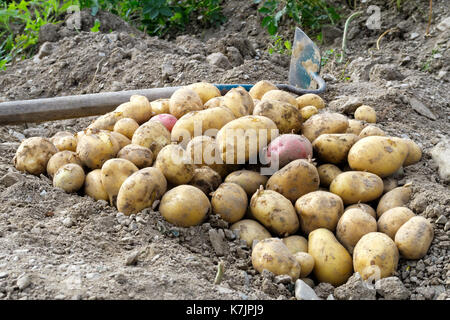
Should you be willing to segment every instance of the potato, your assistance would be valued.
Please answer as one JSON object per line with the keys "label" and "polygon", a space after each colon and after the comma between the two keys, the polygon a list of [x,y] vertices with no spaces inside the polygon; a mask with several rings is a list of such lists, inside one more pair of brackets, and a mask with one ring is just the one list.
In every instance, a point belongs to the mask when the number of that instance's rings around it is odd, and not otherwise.
{"label": "potato", "polygon": [[193,90],[186,87],[182,87],[174,92],[171,97],[169,103],[169,107],[170,113],[178,119],[189,112],[202,110],[204,107],[201,99],[199,95]]}
{"label": "potato", "polygon": [[211,210],[211,206],[208,197],[199,189],[193,186],[187,185],[180,185],[165,193],[159,205],[159,210],[164,219],[177,226],[184,227],[188,227],[198,225],[204,220]]}
{"label": "potato", "polygon": [[139,128],[139,124],[133,119],[129,118],[122,118],[115,123],[113,130],[123,135],[129,139],[132,139],[132,137],[135,131]]}
{"label": "potato", "polygon": [[194,137],[203,135],[208,136],[215,137],[220,129],[235,118],[230,109],[218,107],[203,110],[190,112],[181,117],[175,124],[171,133],[171,141],[177,142],[183,146],[187,146],[188,142]]}
{"label": "potato", "polygon": [[154,164],[154,167],[158,168],[162,171],[168,182],[177,185],[187,184],[193,177],[195,173],[195,165],[191,163],[191,160],[186,153],[186,152],[181,146],[172,144],[164,147],[159,153]]}
{"label": "potato", "polygon": [[355,246],[362,236],[371,232],[377,232],[377,222],[374,217],[362,210],[358,208],[351,208],[353,209],[346,210],[339,220],[336,229],[336,236],[339,241],[343,244],[350,254],[352,254]]}
{"label": "potato", "polygon": [[84,189],[85,194],[92,198],[96,200],[101,200],[108,201],[109,199],[108,193],[106,192],[102,183],[101,176],[101,169],[95,169],[87,174],[85,178],[85,182]]}
{"label": "potato", "polygon": [[159,114],[154,116],[148,121],[158,121],[162,123],[168,130],[170,133],[177,121],[177,118],[174,116],[170,114]]}
{"label": "potato", "polygon": [[228,167],[223,161],[220,155],[217,144],[214,138],[207,136],[197,136],[190,141],[187,145],[186,150],[187,154],[191,157],[193,163],[198,166],[207,166],[217,172],[223,178],[227,175],[232,166]]}
{"label": "potato", "polygon": [[254,104],[252,99],[248,92],[241,87],[233,88],[224,95],[223,105],[232,111],[235,117],[238,118],[252,114],[254,108]]}
{"label": "potato", "polygon": [[88,129],[103,130],[113,131],[115,125],[120,119],[125,118],[125,117],[122,112],[117,111],[113,111],[105,114],[101,116],[96,119],[87,127]]}
{"label": "potato", "polygon": [[240,239],[246,242],[247,246],[251,248],[254,241],[255,240],[259,241],[271,237],[271,235],[267,229],[258,222],[254,220],[247,219],[243,219],[231,225],[230,229],[237,233],[238,233]]}
{"label": "potato", "polygon": [[82,130],[84,131],[80,131],[76,133],[75,132],[75,136],[77,139],[77,144],[81,138],[85,135],[87,130]]}
{"label": "potato", "polygon": [[227,164],[243,164],[249,161],[252,163],[257,163],[259,152],[265,147],[279,134],[275,123],[270,119],[263,116],[249,115],[230,121],[221,128],[217,134],[216,140],[223,160]]}
{"label": "potato", "polygon": [[160,199],[167,190],[167,182],[164,176],[160,170],[153,167],[145,168],[138,171],[129,176],[122,184],[117,195],[117,210],[127,215],[135,214],[146,208],[151,207],[154,201]]}
{"label": "potato", "polygon": [[319,96],[315,94],[310,93],[308,94],[304,94],[296,98],[297,104],[299,109],[303,109],[305,107],[309,106],[313,106],[317,109],[321,109],[325,108],[325,103],[323,99]]}
{"label": "potato", "polygon": [[222,183],[217,189],[211,196],[211,200],[212,212],[220,216],[224,220],[230,223],[234,223],[242,219],[246,212],[248,204],[248,199],[247,195],[245,191],[242,187],[237,184],[233,183]]}
{"label": "potato", "polygon": [[300,274],[300,278],[304,278],[308,276],[312,271],[314,267],[314,259],[311,255],[306,252],[297,252],[293,254],[298,263],[300,264],[301,270]]}
{"label": "potato", "polygon": [[74,152],[66,150],[55,153],[51,158],[50,158],[47,164],[47,173],[51,179],[59,168],[64,165],[70,163],[78,164],[78,165],[82,166],[82,162],[78,155]]}
{"label": "potato", "polygon": [[117,155],[117,158],[125,159],[133,163],[136,167],[140,169],[151,166],[153,162],[153,155],[152,151],[148,148],[133,144],[129,144],[121,149]]}
{"label": "potato", "polygon": [[353,170],[363,171],[367,171],[375,174],[382,178],[386,177],[396,172],[402,165],[408,153],[408,148],[406,143],[395,140],[389,137],[370,136],[361,139],[352,146],[348,154],[348,163]]}
{"label": "potato", "polygon": [[278,90],[271,90],[266,92],[261,98],[261,102],[272,100],[284,102],[288,103],[292,105],[297,108],[298,105],[296,100],[293,95],[285,91],[276,89]]}
{"label": "potato", "polygon": [[353,273],[352,262],[352,258],[345,248],[341,245],[330,230],[324,228],[320,228],[310,232],[308,239],[308,252],[314,259],[314,266],[313,273],[320,282],[326,282],[331,284],[336,287],[344,284]]}
{"label": "potato", "polygon": [[221,176],[214,170],[207,166],[203,166],[203,167],[195,169],[193,178],[189,181],[189,185],[195,186],[204,192],[207,196],[211,193],[217,189],[222,182]]}
{"label": "potato", "polygon": [[115,157],[119,151],[120,147],[118,142],[108,131],[89,130],[82,136],[78,142],[77,147],[77,153],[81,160],[85,166],[91,169],[100,169],[106,161]]}
{"label": "potato", "polygon": [[35,137],[24,139],[19,146],[13,159],[13,162],[16,169],[20,171],[27,172],[34,175],[39,175],[45,173],[47,166],[48,162],[52,156],[58,152],[58,149],[51,143],[49,139],[45,138]]}
{"label": "potato", "polygon": [[347,156],[350,149],[354,143],[358,141],[358,137],[353,134],[349,134],[344,133],[340,134],[323,134],[318,137],[313,141],[312,145],[315,151],[318,156],[322,161],[337,164],[341,163],[347,160]]}
{"label": "potato", "polygon": [[416,216],[411,218],[398,229],[395,235],[395,243],[402,257],[406,259],[413,259],[415,260],[423,258],[426,254],[430,246],[434,236],[433,227],[427,219],[421,216]]}
{"label": "potato", "polygon": [[422,151],[418,144],[413,141],[414,140],[408,139],[403,139],[406,143],[408,147],[408,154],[403,164],[403,167],[407,166],[412,165],[420,161],[422,156]]}
{"label": "potato", "polygon": [[336,178],[342,172],[338,167],[332,164],[324,164],[317,167],[317,169],[320,181],[320,186],[328,188],[331,183],[335,177]]}
{"label": "potato", "polygon": [[379,218],[378,223],[378,231],[387,234],[391,239],[395,240],[395,235],[399,228],[410,219],[416,215],[409,209],[405,207],[396,207],[391,209],[390,209],[383,213],[383,215]]}
{"label": "potato", "polygon": [[313,142],[316,138],[322,134],[331,133],[343,133],[347,130],[348,126],[348,121],[347,117],[341,114],[337,113],[322,113],[320,114],[314,115],[304,122],[302,126],[302,133],[309,141]]}
{"label": "potato", "polygon": [[251,197],[250,206],[251,214],[269,230],[280,236],[287,236],[296,232],[299,227],[299,221],[293,205],[289,200],[282,195],[272,190],[265,190],[261,188]]}
{"label": "potato", "polygon": [[59,188],[63,189],[66,193],[76,192],[83,186],[85,178],[85,174],[83,169],[80,165],[72,163],[64,165],[58,169],[53,178],[53,186]]}
{"label": "potato", "polygon": [[111,159],[106,161],[103,165],[101,169],[101,178],[103,186],[109,197],[110,204],[115,206],[117,195],[122,184],[128,177],[139,170],[133,163],[125,159]]}
{"label": "potato", "polygon": [[376,199],[382,195],[383,189],[383,183],[381,178],[374,174],[366,172],[356,171],[348,171],[340,174],[334,179],[330,185],[330,190],[331,192],[340,196],[345,204],[354,204],[360,202],[369,202]]}
{"label": "potato", "polygon": [[152,113],[152,115],[163,114],[169,114],[170,112],[170,99],[164,98],[166,99],[158,99],[154,101],[150,102]]}
{"label": "potato", "polygon": [[397,268],[399,257],[399,252],[393,240],[383,233],[379,232],[371,232],[361,237],[361,238],[355,246],[353,254],[353,265],[355,272],[358,272],[364,280],[376,280],[393,275]]}
{"label": "potato", "polygon": [[398,187],[398,181],[392,177],[386,177],[388,178],[384,178],[383,181],[384,188],[383,189],[383,193],[386,193],[392,190],[397,187]]}
{"label": "potato", "polygon": [[299,159],[291,162],[275,173],[270,177],[266,184],[266,189],[278,192],[293,202],[302,196],[310,192],[318,190],[320,181],[319,180],[319,176],[316,168],[309,160]]}
{"label": "potato", "polygon": [[267,92],[271,90],[277,90],[278,88],[272,83],[266,80],[262,80],[258,82],[250,89],[249,93],[252,98],[255,99],[261,100],[262,96]]}
{"label": "potato", "polygon": [[359,135],[364,128],[366,127],[366,123],[362,121],[353,119],[348,119],[348,127],[345,133],[351,133],[357,135]]}
{"label": "potato", "polygon": [[306,106],[302,108],[301,107],[300,112],[301,116],[304,121],[308,120],[309,118],[318,113],[318,111],[316,107],[314,106]]}
{"label": "potato", "polygon": [[267,149],[265,157],[271,166],[276,166],[278,161],[277,168],[281,168],[290,162],[297,159],[305,159],[312,158],[313,154],[312,146],[308,139],[301,135],[293,134],[283,134],[274,139],[269,145]]}
{"label": "potato", "polygon": [[204,104],[211,99],[216,97],[220,97],[221,95],[220,91],[217,87],[212,84],[205,82],[199,82],[187,86],[187,89],[188,88],[196,92],[199,96],[202,101],[203,105]]}
{"label": "potato", "polygon": [[69,132],[60,132],[56,134],[50,139],[50,140],[56,148],[60,151],[68,150],[69,151],[76,151],[77,141],[77,137],[73,134]]}
{"label": "potato", "polygon": [[410,199],[412,192],[411,184],[405,184],[404,186],[395,188],[382,196],[378,203],[377,210],[377,217],[380,218],[383,214],[385,212],[390,209],[397,207],[403,207],[407,205]]}
{"label": "potato", "polygon": [[224,182],[233,183],[237,184],[242,187],[247,194],[250,198],[262,185],[264,189],[265,188],[268,178],[264,176],[257,172],[248,170],[239,170],[231,173],[225,178]]}
{"label": "potato", "polygon": [[301,271],[300,265],[281,240],[277,238],[270,238],[259,241],[252,250],[252,265],[260,274],[265,269],[276,275],[289,275],[292,279],[294,281],[298,279]]}
{"label": "potato", "polygon": [[301,236],[297,235],[292,235],[282,239],[282,240],[292,254],[294,254],[298,252],[307,252],[308,250],[308,243],[307,239]]}
{"label": "potato", "polygon": [[377,219],[376,211],[369,205],[364,203],[358,203],[356,204],[350,205],[345,208],[344,211],[344,212],[351,209],[356,208],[361,210],[367,213],[373,217],[375,219]]}
{"label": "potato", "polygon": [[376,123],[376,114],[375,110],[371,107],[366,105],[362,105],[355,110],[354,117],[357,120],[362,120],[371,123]]}
{"label": "potato", "polygon": [[135,120],[138,124],[142,124],[150,119],[152,115],[152,109],[149,101],[146,96],[138,95],[132,95],[129,102],[124,103],[118,106],[115,111],[117,112],[121,112],[124,118],[131,118]]}
{"label": "potato", "polygon": [[344,208],[342,199],[338,196],[332,193],[324,191],[314,191],[300,197],[295,203],[295,208],[299,218],[302,231],[306,234],[308,234],[314,230],[320,228],[326,228],[332,231],[334,231],[339,220],[343,212]]}
{"label": "potato", "polygon": [[113,131],[109,133],[112,137],[116,139],[119,144],[119,150],[128,145],[131,144],[131,140],[129,139],[125,136],[117,132]]}
{"label": "potato", "polygon": [[216,97],[209,100],[204,104],[204,107],[205,109],[219,107],[223,107],[224,97],[220,96],[221,97]]}
{"label": "potato", "polygon": [[265,116],[273,120],[281,134],[290,133],[296,133],[301,130],[302,120],[302,116],[299,110],[294,106],[288,103],[282,101],[270,100],[262,101],[256,105],[253,111],[253,115]]}
{"label": "potato", "polygon": [[143,147],[149,148],[152,152],[153,156],[153,161],[155,160],[158,154],[163,147],[171,143],[171,137],[170,133],[164,125],[157,121],[148,121],[140,126],[135,132],[131,140],[132,144],[139,145]]}
{"label": "potato", "polygon": [[381,129],[373,125],[369,125],[364,128],[364,130],[363,128],[359,134],[359,137],[362,138],[370,136],[386,136],[385,132]]}

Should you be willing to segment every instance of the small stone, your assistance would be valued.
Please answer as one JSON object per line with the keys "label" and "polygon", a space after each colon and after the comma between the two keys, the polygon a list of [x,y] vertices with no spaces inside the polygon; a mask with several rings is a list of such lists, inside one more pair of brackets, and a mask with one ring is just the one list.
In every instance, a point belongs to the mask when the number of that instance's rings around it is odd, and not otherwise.
{"label": "small stone", "polygon": [[7,272],[0,272],[0,279],[7,278],[9,275]]}
{"label": "small stone", "polygon": [[327,300],[335,300],[334,296],[332,295],[334,294],[330,294],[326,299]]}
{"label": "small stone", "polygon": [[299,279],[295,282],[295,296],[297,300],[321,300],[316,294],[312,288],[303,281]]}
{"label": "small stone", "polygon": [[347,283],[340,286],[334,290],[334,297],[338,300],[376,300],[376,290],[370,286],[373,286],[367,282],[363,280],[358,272],[357,272],[348,279]]}
{"label": "small stone", "polygon": [[418,33],[414,32],[410,34],[410,39],[413,40],[419,37],[421,35]]}
{"label": "small stone", "polygon": [[19,289],[19,290],[23,290],[28,287],[31,283],[31,280],[29,275],[25,274],[20,276],[19,276],[17,280],[17,285]]}
{"label": "small stone", "polygon": [[425,263],[421,260],[419,260],[416,265],[416,269],[419,271],[424,271],[425,269]]}
{"label": "small stone", "polygon": [[0,184],[1,184],[8,188],[9,187],[19,182],[25,181],[25,179],[21,174],[13,172],[12,172],[5,174],[0,180]]}
{"label": "small stone", "polygon": [[278,292],[278,286],[268,279],[264,279],[262,282],[261,289],[264,293],[271,295],[272,295]]}
{"label": "small stone", "polygon": [[134,251],[130,254],[127,257],[125,263],[126,266],[135,265],[137,262],[139,256],[141,252],[139,250],[135,250],[137,251]]}
{"label": "small stone", "polygon": [[357,108],[363,104],[363,103],[359,97],[349,96],[345,96],[335,100],[331,101],[329,105],[330,109],[338,111],[344,113],[349,114],[354,113]]}
{"label": "small stone", "polygon": [[438,172],[441,179],[446,183],[450,182],[450,139],[445,139],[438,143],[431,151],[431,155],[433,160],[438,166]]}
{"label": "small stone", "polygon": [[65,227],[70,228],[74,224],[71,218],[70,217],[66,217],[62,222]]}
{"label": "small stone", "polygon": [[450,29],[450,16],[445,18],[436,26],[436,29],[442,32],[447,30]]}
{"label": "small stone", "polygon": [[216,229],[210,229],[208,232],[209,238],[212,246],[217,256],[223,256],[229,252],[229,248],[228,243],[224,240],[225,236],[223,230],[221,229],[220,228],[218,232]]}
{"label": "small stone", "polygon": [[444,231],[448,231],[450,228],[450,221],[449,221],[445,224],[444,229]]}
{"label": "small stone", "polygon": [[376,292],[387,300],[404,300],[409,298],[411,293],[409,291],[404,285],[399,278],[395,277],[388,277],[376,281],[375,286]]}
{"label": "small stone", "polygon": [[436,220],[436,224],[446,224],[448,220],[444,215],[442,215]]}
{"label": "small stone", "polygon": [[61,294],[59,294],[55,296],[54,299],[57,300],[64,300],[65,299],[65,295]]}
{"label": "small stone", "polygon": [[328,283],[322,282],[324,283],[319,283],[315,288],[314,286],[314,290],[318,297],[325,299],[334,292],[334,286]]}
{"label": "small stone", "polygon": [[273,273],[266,269],[263,269],[261,273],[262,278],[265,279],[269,279],[267,280],[273,281],[275,277],[275,275]]}
{"label": "small stone", "polygon": [[288,284],[292,282],[292,278],[288,275],[279,275],[274,278],[274,282],[277,284]]}
{"label": "small stone", "polygon": [[432,120],[437,120],[437,119],[436,115],[433,114],[429,108],[425,106],[422,102],[415,98],[409,98],[409,102],[413,110],[414,110],[421,115],[422,115]]}
{"label": "small stone", "polygon": [[232,66],[230,62],[226,56],[220,52],[216,52],[211,54],[206,57],[206,61],[210,64],[226,70],[231,69],[232,69]]}
{"label": "small stone", "polygon": [[235,234],[232,230],[228,229],[226,229],[224,230],[225,236],[226,238],[231,241],[235,239],[236,239],[236,235]]}
{"label": "small stone", "polygon": [[226,50],[227,55],[231,64],[234,66],[238,66],[244,63],[244,59],[242,56],[242,55],[239,50],[235,47],[227,47]]}

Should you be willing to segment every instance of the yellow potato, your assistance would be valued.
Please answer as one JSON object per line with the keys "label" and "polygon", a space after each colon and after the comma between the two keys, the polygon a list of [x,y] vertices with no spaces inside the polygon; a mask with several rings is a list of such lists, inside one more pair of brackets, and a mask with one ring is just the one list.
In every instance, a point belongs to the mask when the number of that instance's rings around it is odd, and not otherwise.
{"label": "yellow potato", "polygon": [[380,218],[383,214],[385,212],[390,209],[397,207],[403,207],[407,205],[410,199],[412,192],[412,184],[405,184],[404,186],[398,187],[388,192],[382,196],[378,203],[377,210],[377,217]]}
{"label": "yellow potato", "polygon": [[336,287],[344,284],[353,273],[352,262],[352,258],[345,248],[341,245],[332,232],[324,228],[313,230],[309,235],[308,240],[308,252],[314,259],[314,266],[313,273],[320,282],[326,282],[331,284]]}
{"label": "yellow potato", "polygon": [[252,250],[252,265],[260,274],[265,269],[276,275],[289,275],[292,279],[294,281],[299,278],[301,270],[300,265],[281,240],[277,238],[270,238],[259,241]]}
{"label": "yellow potato", "polygon": [[119,150],[128,145],[131,144],[131,140],[129,139],[125,136],[117,132],[113,131],[109,133],[112,137],[116,139],[119,144]]}
{"label": "yellow potato", "polygon": [[357,208],[367,213],[373,217],[375,219],[377,219],[376,211],[369,205],[364,203],[358,203],[346,207],[344,211],[344,212],[350,209]]}
{"label": "yellow potato", "polygon": [[117,155],[118,158],[125,159],[131,161],[134,165],[140,169],[151,166],[153,162],[153,155],[152,151],[148,148],[133,144],[129,144],[121,149]]}
{"label": "yellow potato", "polygon": [[58,152],[58,149],[51,143],[49,139],[37,137],[34,137],[23,140],[19,146],[13,159],[13,162],[16,169],[20,171],[27,172],[34,175],[39,175],[45,173],[47,166],[48,162],[52,156]]}
{"label": "yellow potato", "polygon": [[152,113],[152,115],[163,114],[170,114],[170,99],[164,98],[166,99],[158,99],[154,101],[150,102]]}
{"label": "yellow potato", "polygon": [[51,179],[59,168],[64,165],[70,163],[78,164],[78,165],[82,166],[82,162],[78,155],[74,152],[66,150],[55,153],[51,158],[50,158],[47,164],[47,173]]}
{"label": "yellow potato", "polygon": [[252,98],[246,90],[241,87],[237,88],[233,88],[224,95],[223,103],[223,107],[224,106],[231,110],[236,118],[238,118],[252,114],[254,108],[254,104]]}
{"label": "yellow potato", "polygon": [[196,92],[199,96],[202,101],[203,105],[204,104],[211,99],[216,97],[220,97],[221,95],[220,91],[217,87],[212,84],[205,82],[199,82],[187,86],[187,89],[188,88]]}
{"label": "yellow potato", "polygon": [[262,80],[258,82],[250,89],[249,93],[252,98],[255,99],[261,100],[262,96],[267,92],[271,90],[276,90],[278,89],[274,84],[269,81],[265,80]]}
{"label": "yellow potato", "polygon": [[152,151],[153,157],[153,161],[155,160],[158,154],[163,147],[171,143],[171,134],[163,124],[158,121],[148,121],[140,126],[135,132],[130,143],[148,148]]}
{"label": "yellow potato", "polygon": [[362,236],[371,232],[377,232],[377,222],[374,217],[362,210],[358,208],[351,208],[353,209],[346,210],[339,220],[336,230],[336,236],[339,241],[343,244],[350,254],[352,254],[355,246]]}
{"label": "yellow potato", "polygon": [[251,214],[268,229],[276,234],[284,237],[294,233],[299,229],[299,221],[293,205],[289,200],[282,195],[272,190],[264,190],[261,188],[251,197],[250,206]]}
{"label": "yellow potato", "polygon": [[330,191],[335,194],[341,197],[345,204],[354,204],[360,202],[369,202],[380,197],[383,191],[383,183],[381,178],[374,174],[368,172],[354,171],[348,171],[342,173],[335,178],[330,185]]}
{"label": "yellow potato", "polygon": [[304,121],[308,120],[309,118],[318,113],[318,111],[316,107],[314,106],[306,106],[302,108],[301,107],[300,112],[302,117]]}
{"label": "yellow potato", "polygon": [[376,114],[375,110],[371,107],[366,105],[361,105],[363,106],[358,107],[355,112],[354,117],[357,120],[362,120],[371,123],[376,123]]}
{"label": "yellow potato", "polygon": [[304,278],[308,276],[311,273],[314,268],[314,259],[311,255],[306,252],[297,252],[293,254],[298,263],[300,264],[301,270],[300,274],[300,278]]}
{"label": "yellow potato", "polygon": [[187,113],[193,111],[198,111],[203,109],[203,104],[201,99],[199,95],[193,90],[186,87],[182,87],[174,92],[171,97],[169,103],[169,107],[170,113],[178,119]]}
{"label": "yellow potato", "polygon": [[266,189],[278,192],[293,202],[302,196],[310,192],[318,190],[320,181],[316,167],[310,162],[304,159],[298,159],[293,161],[292,161],[281,169],[273,174],[266,183]]}
{"label": "yellow potato", "polygon": [[296,107],[298,106],[297,102],[294,96],[287,92],[282,90],[271,90],[266,92],[261,98],[261,102],[272,100],[284,102],[288,103]]}
{"label": "yellow potato", "polygon": [[323,188],[324,187],[328,188],[331,183],[335,177],[337,177],[342,171],[336,166],[332,164],[324,164],[317,167],[318,175],[319,173],[320,184]]}
{"label": "yellow potato", "polygon": [[314,230],[320,228],[326,228],[332,231],[334,231],[339,220],[343,212],[344,208],[342,199],[338,196],[332,193],[324,191],[314,191],[300,197],[295,203],[295,207],[296,211],[299,216],[300,224],[302,231],[306,234],[308,234]]}
{"label": "yellow potato", "polygon": [[253,115],[265,116],[271,119],[276,125],[281,134],[286,133],[296,133],[301,130],[302,120],[302,116],[299,110],[294,106],[288,103],[282,101],[270,100],[262,101],[256,105],[253,111]]}
{"label": "yellow potato", "polygon": [[246,212],[248,204],[248,198],[246,193],[242,187],[237,184],[233,183],[222,183],[217,189],[211,196],[212,212],[220,216],[224,220],[230,223],[234,223],[242,219]]}
{"label": "yellow potato", "polygon": [[308,243],[307,239],[301,236],[297,235],[292,235],[282,239],[282,240],[292,254],[294,254],[298,252],[307,252],[308,250]]}
{"label": "yellow potato", "polygon": [[258,222],[254,220],[247,219],[243,219],[231,225],[230,229],[238,233],[240,239],[246,242],[247,246],[251,248],[254,240],[261,240],[272,237],[268,230]]}
{"label": "yellow potato", "polygon": [[386,136],[386,133],[381,129],[373,125],[369,125],[365,127],[361,130],[359,134],[359,137],[362,138],[370,136]]}
{"label": "yellow potato", "polygon": [[341,114],[337,113],[323,113],[314,115],[304,122],[302,126],[302,131],[304,136],[312,143],[316,138],[322,134],[331,133],[345,133],[348,127],[348,121],[347,117]]}
{"label": "yellow potato", "polygon": [[113,131],[115,123],[121,119],[125,117],[122,112],[117,111],[113,111],[101,116],[96,119],[87,127],[88,129],[103,130]]}
{"label": "yellow potato", "polygon": [[106,192],[108,193],[109,199],[111,205],[115,205],[117,197],[117,195],[122,184],[130,175],[139,170],[133,163],[125,159],[111,159],[106,161],[103,165],[101,169],[101,177],[102,183]]}
{"label": "yellow potato", "polygon": [[77,147],[77,153],[81,160],[85,166],[91,169],[100,169],[106,161],[115,157],[119,151],[120,147],[118,142],[109,132],[105,131],[89,130],[82,136],[78,142]]}
{"label": "yellow potato", "polygon": [[101,180],[101,169],[95,169],[87,174],[85,178],[85,182],[84,189],[85,194],[92,198],[96,200],[101,200],[108,201],[109,199],[108,193],[105,190]]}
{"label": "yellow potato", "polygon": [[390,209],[383,213],[383,215],[379,218],[378,223],[378,231],[387,234],[391,239],[395,240],[395,235],[399,228],[410,219],[416,215],[409,209],[405,207],[396,207],[391,209]]}
{"label": "yellow potato", "polygon": [[215,97],[207,101],[204,105],[204,107],[205,109],[219,107],[223,107],[224,105],[223,106],[224,97],[222,96],[218,97]]}
{"label": "yellow potato", "polygon": [[217,189],[222,182],[221,176],[215,171],[209,167],[203,165],[203,167],[195,169],[193,178],[189,181],[189,185],[195,186],[204,192],[207,196],[211,193]]}
{"label": "yellow potato", "polygon": [[66,193],[76,192],[83,186],[85,178],[85,174],[83,169],[80,165],[72,163],[64,165],[58,169],[53,178],[53,186],[59,188],[63,189]]}
{"label": "yellow potato", "polygon": [[322,161],[337,164],[341,163],[347,160],[347,156],[350,149],[358,140],[358,137],[353,134],[344,133],[340,134],[323,134],[318,137],[313,141],[312,145],[315,151],[318,156]]}
{"label": "yellow potato", "polygon": [[123,135],[129,139],[132,139],[132,137],[135,131],[139,128],[139,124],[133,119],[129,118],[122,118],[115,123],[113,130]]}
{"label": "yellow potato", "polygon": [[131,118],[135,120],[138,124],[142,124],[150,119],[152,115],[152,109],[149,101],[145,96],[137,95],[132,95],[129,102],[124,103],[118,106],[115,111],[122,113],[123,118]]}
{"label": "yellow potato", "polygon": [[177,185],[187,184],[193,177],[195,173],[195,165],[194,165],[184,149],[178,145],[171,144],[164,147],[159,153],[154,164],[154,167],[158,168],[162,171],[168,182]]}
{"label": "yellow potato", "polygon": [[355,272],[358,272],[364,280],[376,280],[393,275],[397,268],[399,257],[399,252],[393,240],[383,233],[377,232],[370,232],[362,237],[355,246],[353,254],[353,265]]}
{"label": "yellow potato", "polygon": [[430,246],[434,236],[433,228],[430,222],[425,218],[421,216],[416,216],[411,218],[398,229],[395,235],[395,242],[402,257],[406,259],[413,259],[415,260],[423,258],[426,254]]}
{"label": "yellow potato", "polygon": [[231,173],[225,178],[224,182],[235,183],[241,186],[250,198],[262,185],[264,189],[265,188],[268,178],[255,171],[245,170],[239,170]]}
{"label": "yellow potato", "polygon": [[301,109],[308,106],[313,106],[317,108],[317,109],[321,109],[325,108],[325,103],[323,99],[319,96],[315,94],[309,93],[311,94],[304,94],[296,98],[297,104],[298,104],[298,108]]}
{"label": "yellow potato", "polygon": [[348,154],[348,163],[353,170],[363,171],[367,171],[375,174],[382,178],[386,177],[396,172],[402,165],[408,153],[408,148],[406,143],[388,137],[370,136],[361,139],[353,145]]}
{"label": "yellow potato", "polygon": [[77,137],[73,134],[69,132],[59,132],[59,136],[58,133],[53,136],[50,140],[59,151],[63,151],[65,150],[72,151],[76,151],[77,141],[78,141]]}
{"label": "yellow potato", "polygon": [[349,119],[348,122],[348,127],[345,133],[352,133],[356,135],[359,135],[364,128],[366,127],[366,123],[362,121],[353,119]]}
{"label": "yellow potato", "polygon": [[204,220],[211,210],[211,206],[208,197],[199,189],[193,186],[187,185],[180,185],[165,193],[161,200],[159,207],[159,210],[164,219],[177,226],[184,227],[188,227],[198,225]]}
{"label": "yellow potato", "polygon": [[408,147],[408,154],[403,164],[404,168],[406,166],[412,165],[420,161],[422,157],[422,151],[418,144],[413,141],[414,140],[408,139],[403,139],[406,143]]}

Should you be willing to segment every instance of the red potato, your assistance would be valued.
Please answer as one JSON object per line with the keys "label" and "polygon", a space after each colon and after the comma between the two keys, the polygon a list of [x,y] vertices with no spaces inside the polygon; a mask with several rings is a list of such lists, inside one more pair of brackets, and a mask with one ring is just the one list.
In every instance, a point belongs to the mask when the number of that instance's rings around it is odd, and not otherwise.
{"label": "red potato", "polygon": [[177,121],[177,118],[174,116],[170,114],[168,114],[162,113],[164,114],[159,114],[154,116],[149,120],[152,121],[158,121],[162,123],[171,133],[172,129]]}
{"label": "red potato", "polygon": [[309,140],[305,137],[301,135],[293,134],[283,134],[271,142],[268,147],[266,155],[269,162],[276,161],[277,156],[279,161],[279,166],[280,168],[284,166],[290,162],[297,159],[306,159],[312,157],[313,153],[312,146]]}

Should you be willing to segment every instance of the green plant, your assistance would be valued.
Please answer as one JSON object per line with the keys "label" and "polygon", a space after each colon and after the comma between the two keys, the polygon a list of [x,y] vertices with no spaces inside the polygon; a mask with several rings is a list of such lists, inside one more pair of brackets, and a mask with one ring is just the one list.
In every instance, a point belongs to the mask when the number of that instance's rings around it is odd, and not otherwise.
{"label": "green plant", "polygon": [[284,40],[281,36],[277,35],[273,35],[272,38],[274,42],[270,44],[269,45],[268,52],[269,54],[273,54],[275,52],[282,54],[291,55],[292,51],[292,45],[290,41],[288,40]]}
{"label": "green plant", "polygon": [[91,32],[99,32],[99,29],[101,24],[99,20],[97,19],[96,19],[93,27],[91,28],[90,29]]}

